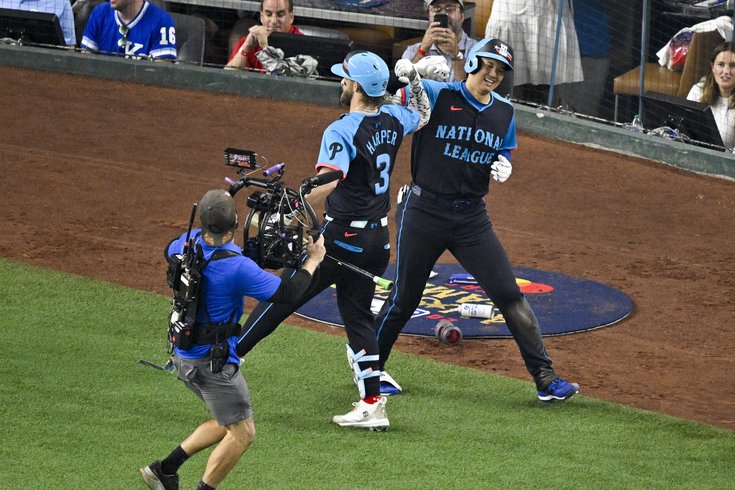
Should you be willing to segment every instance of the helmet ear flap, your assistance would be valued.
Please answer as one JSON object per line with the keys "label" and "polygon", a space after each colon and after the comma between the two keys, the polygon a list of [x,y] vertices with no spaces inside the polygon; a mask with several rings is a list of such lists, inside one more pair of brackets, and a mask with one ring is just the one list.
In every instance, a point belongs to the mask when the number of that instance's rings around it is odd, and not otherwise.
{"label": "helmet ear flap", "polygon": [[472,47],[465,63],[464,69],[467,74],[471,74],[475,73],[479,66],[479,58],[477,55],[477,53],[484,49],[485,46],[491,42],[492,42],[493,38],[487,38],[477,43]]}

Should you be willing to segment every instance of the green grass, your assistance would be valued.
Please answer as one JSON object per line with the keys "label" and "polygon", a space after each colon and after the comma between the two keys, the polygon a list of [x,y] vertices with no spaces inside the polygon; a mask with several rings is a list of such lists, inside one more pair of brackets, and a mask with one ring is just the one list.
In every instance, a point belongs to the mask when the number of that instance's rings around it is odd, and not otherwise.
{"label": "green grass", "polygon": [[[407,488],[647,488],[733,488],[735,484],[735,432],[579,396],[567,403],[547,405],[536,402],[532,384],[395,352],[391,359],[391,369],[406,389],[406,394],[389,400],[390,431],[381,434],[340,428],[329,423],[332,415],[347,411],[356,398],[344,357],[344,339],[284,325],[249,355],[243,367],[253,398],[258,439],[220,488]],[[0,487],[10,489],[143,488],[137,473],[138,468],[165,455],[209,415],[204,407],[174,376],[135,364],[139,358],[165,362],[164,334],[168,311],[167,297],[0,260],[0,314],[1,322],[0,404],[3,438],[0,448]],[[180,469],[182,488],[195,488],[207,459],[207,452],[195,456]]]}

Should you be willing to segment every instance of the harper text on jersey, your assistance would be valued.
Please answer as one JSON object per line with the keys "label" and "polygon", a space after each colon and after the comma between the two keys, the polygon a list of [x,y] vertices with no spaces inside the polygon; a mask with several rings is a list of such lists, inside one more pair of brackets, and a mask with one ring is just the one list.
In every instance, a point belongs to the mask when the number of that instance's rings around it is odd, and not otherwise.
{"label": "harper text on jersey", "polygon": [[372,137],[368,142],[366,146],[371,155],[373,154],[377,146],[384,144],[396,145],[397,132],[390,130],[382,130],[374,133]]}

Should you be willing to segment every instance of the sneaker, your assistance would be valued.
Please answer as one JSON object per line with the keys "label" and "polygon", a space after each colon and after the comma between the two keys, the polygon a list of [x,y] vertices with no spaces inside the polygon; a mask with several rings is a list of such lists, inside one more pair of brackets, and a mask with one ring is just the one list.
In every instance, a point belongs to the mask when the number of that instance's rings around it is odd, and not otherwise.
{"label": "sneaker", "polygon": [[147,466],[139,471],[143,480],[148,487],[153,490],[179,490],[179,478],[177,474],[169,475],[164,474],[161,469],[161,461],[156,461]]}
{"label": "sneaker", "polygon": [[380,396],[389,396],[401,394],[402,390],[401,386],[385,371],[382,371],[380,378]]}
{"label": "sneaker", "polygon": [[566,400],[572,397],[579,392],[580,388],[578,384],[574,383],[570,383],[561,378],[558,378],[553,381],[543,390],[538,391],[538,399],[545,402],[551,402],[559,400]]}
{"label": "sneaker", "polygon": [[352,404],[356,408],[344,415],[338,415],[333,417],[333,423],[343,427],[349,427],[368,428],[373,431],[386,431],[390,424],[387,417],[386,406],[387,401],[385,397],[381,397],[379,401],[373,404],[366,403],[362,400]]}

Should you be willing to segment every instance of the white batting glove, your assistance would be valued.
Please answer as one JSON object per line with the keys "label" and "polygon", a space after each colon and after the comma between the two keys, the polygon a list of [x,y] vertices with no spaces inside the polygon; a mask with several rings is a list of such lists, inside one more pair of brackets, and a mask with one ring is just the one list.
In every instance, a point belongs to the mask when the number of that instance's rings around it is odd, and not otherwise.
{"label": "white batting glove", "polygon": [[403,201],[410,191],[410,187],[407,184],[400,187],[397,196],[397,204],[399,204]]}
{"label": "white batting glove", "polygon": [[396,62],[394,70],[396,76],[400,82],[408,84],[410,81],[415,79],[418,75],[417,71],[411,61],[406,59],[401,59]]}
{"label": "white batting glove", "polygon": [[418,61],[414,66],[421,77],[442,82],[448,81],[450,70],[449,66],[444,56],[435,55],[433,56],[427,56]]}
{"label": "white batting glove", "polygon": [[498,155],[498,160],[494,162],[491,166],[491,174],[494,180],[501,183],[505,182],[510,176],[512,172],[512,166],[509,160],[502,155]]}

